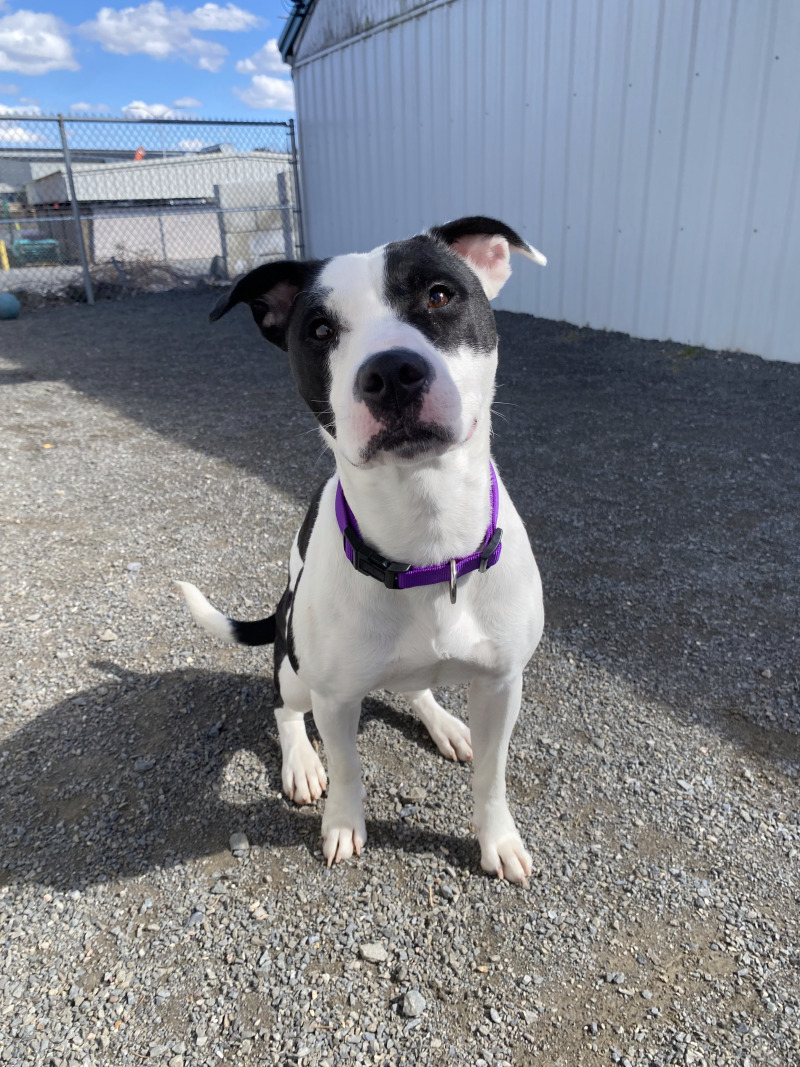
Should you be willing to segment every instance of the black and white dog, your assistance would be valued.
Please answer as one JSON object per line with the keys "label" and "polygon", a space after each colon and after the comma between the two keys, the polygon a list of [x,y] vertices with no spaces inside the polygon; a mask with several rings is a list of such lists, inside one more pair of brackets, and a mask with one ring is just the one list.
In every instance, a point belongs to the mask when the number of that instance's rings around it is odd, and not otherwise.
{"label": "black and white dog", "polygon": [[[219,637],[248,644],[274,643],[275,711],[281,743],[283,790],[298,804],[310,803],[329,788],[321,828],[327,865],[360,853],[366,840],[361,773],[356,741],[362,698],[377,687],[404,694],[445,757],[474,761],[474,827],[480,841],[482,868],[514,882],[525,882],[532,866],[506,802],[505,771],[509,741],[520,707],[523,670],[539,641],[544,626],[541,582],[525,529],[490,459],[490,416],[497,359],[497,334],[490,302],[510,275],[511,250],[543,265],[547,260],[503,223],[479,216],[454,221],[410,239],[324,261],[269,263],[242,277],[211,311],[212,322],[241,302],[247,303],[264,338],[287,351],[295,381],[336,460],[337,473],[316,493],[290,553],[287,588],[274,615],[259,622],[236,622],[216,611],[193,585],[180,583],[196,622]],[[436,702],[429,687],[469,681],[469,729]],[[329,779],[305,732],[304,714],[311,709],[327,755]]]}

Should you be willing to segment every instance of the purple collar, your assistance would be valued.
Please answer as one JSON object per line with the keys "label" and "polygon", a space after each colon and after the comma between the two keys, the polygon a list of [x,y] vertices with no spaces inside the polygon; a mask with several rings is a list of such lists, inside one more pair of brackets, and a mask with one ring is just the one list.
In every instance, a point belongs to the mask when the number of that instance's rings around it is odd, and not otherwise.
{"label": "purple collar", "polygon": [[491,484],[490,488],[491,516],[482,547],[472,554],[437,565],[417,566],[392,561],[382,556],[362,540],[357,522],[345,498],[341,483],[337,484],[335,508],[338,525],[343,535],[344,550],[348,559],[358,571],[379,581],[389,589],[402,589],[449,582],[451,601],[455,604],[457,578],[476,570],[483,572],[498,562],[502,547],[502,530],[497,527],[499,496],[496,474],[490,461]]}

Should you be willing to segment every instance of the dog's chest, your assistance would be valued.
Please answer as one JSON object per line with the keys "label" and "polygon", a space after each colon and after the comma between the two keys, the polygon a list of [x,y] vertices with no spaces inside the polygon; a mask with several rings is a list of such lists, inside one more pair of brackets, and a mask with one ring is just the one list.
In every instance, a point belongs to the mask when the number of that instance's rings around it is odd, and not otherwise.
{"label": "dog's chest", "polygon": [[496,642],[488,636],[469,605],[451,605],[448,594],[440,595],[423,609],[396,619],[384,620],[388,630],[387,645],[393,651],[386,657],[381,685],[391,690],[403,690],[429,687],[442,684],[457,684],[490,667],[497,657]]}
{"label": "dog's chest", "polygon": [[433,586],[422,589],[388,592],[372,581],[348,569],[344,589],[336,583],[330,586],[301,577],[292,622],[301,676],[312,689],[321,689],[333,679],[365,692],[377,688],[406,691],[467,682],[477,674],[495,669],[502,653],[491,627],[481,622],[487,615],[485,604],[478,605],[469,588],[460,589],[457,604],[451,604],[447,586]]}

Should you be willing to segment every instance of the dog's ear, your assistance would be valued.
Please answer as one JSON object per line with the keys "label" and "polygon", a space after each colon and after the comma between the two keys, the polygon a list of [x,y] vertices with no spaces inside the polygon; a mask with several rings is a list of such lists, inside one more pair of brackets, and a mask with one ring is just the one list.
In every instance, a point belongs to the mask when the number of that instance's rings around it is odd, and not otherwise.
{"label": "dog's ear", "polygon": [[237,280],[231,289],[219,299],[209,314],[210,321],[214,323],[238,303],[247,303],[260,332],[267,340],[285,350],[287,327],[293,304],[299,292],[306,287],[319,264],[315,262],[301,261],[281,261],[262,265]]}
{"label": "dog's ear", "polygon": [[516,251],[542,266],[546,265],[546,257],[527,243],[512,229],[500,221],[484,217],[474,216],[460,219],[432,228],[428,233],[433,237],[443,241],[464,258],[479,277],[487,297],[491,300],[496,296],[510,276],[510,252]]}

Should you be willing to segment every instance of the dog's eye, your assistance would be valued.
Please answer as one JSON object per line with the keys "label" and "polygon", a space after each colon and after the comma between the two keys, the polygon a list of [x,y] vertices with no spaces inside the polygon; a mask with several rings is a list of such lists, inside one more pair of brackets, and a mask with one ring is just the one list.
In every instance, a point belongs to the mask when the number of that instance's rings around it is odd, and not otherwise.
{"label": "dog's eye", "polygon": [[448,304],[451,298],[451,294],[447,289],[442,286],[434,286],[430,291],[428,295],[428,308],[433,309],[439,309]]}
{"label": "dog's eye", "polygon": [[311,323],[309,330],[310,336],[319,341],[329,340],[334,335],[334,329],[328,322],[323,319],[318,319]]}

